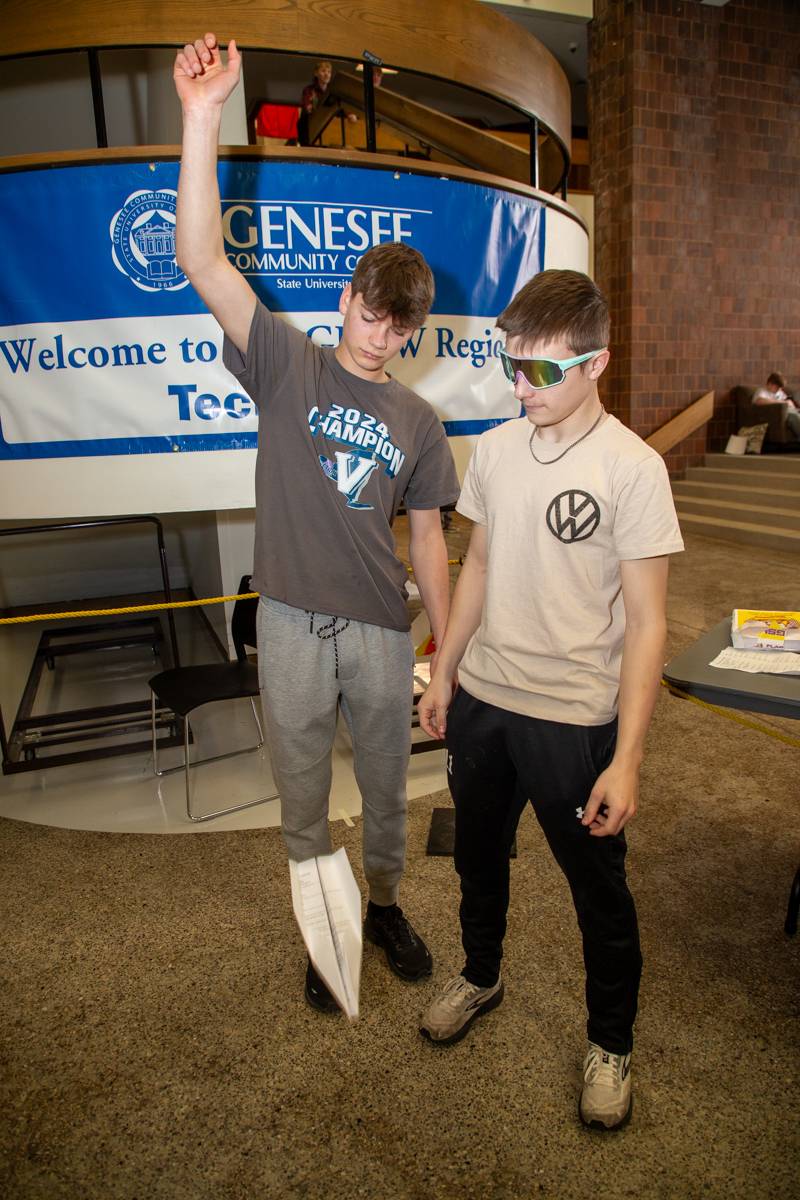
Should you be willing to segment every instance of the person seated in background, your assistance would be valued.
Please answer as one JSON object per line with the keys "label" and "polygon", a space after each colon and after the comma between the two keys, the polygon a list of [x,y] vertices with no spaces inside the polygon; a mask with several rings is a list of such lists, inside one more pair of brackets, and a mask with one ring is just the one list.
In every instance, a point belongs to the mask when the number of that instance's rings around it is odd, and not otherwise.
{"label": "person seated in background", "polygon": [[754,404],[763,404],[789,400],[793,402],[791,394],[787,391],[784,377],[780,373],[774,372],[768,376],[765,386],[757,388],[752,399]]}
{"label": "person seated in background", "polygon": [[800,441],[800,411],[791,393],[787,391],[784,377],[779,372],[773,372],[767,377],[766,386],[756,389],[752,401],[756,406],[781,402],[786,405],[785,423],[795,439]]}

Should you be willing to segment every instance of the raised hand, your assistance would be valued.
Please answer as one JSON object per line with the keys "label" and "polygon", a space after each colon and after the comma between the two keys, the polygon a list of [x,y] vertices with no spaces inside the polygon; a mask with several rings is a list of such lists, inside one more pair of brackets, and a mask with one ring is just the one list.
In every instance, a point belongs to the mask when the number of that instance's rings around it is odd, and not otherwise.
{"label": "raised hand", "polygon": [[177,53],[173,73],[176,89],[184,110],[192,109],[197,107],[222,106],[236,86],[240,76],[241,58],[234,40],[229,41],[227,55],[227,65],[223,65],[220,48],[214,33],[207,33],[204,37],[186,45]]}

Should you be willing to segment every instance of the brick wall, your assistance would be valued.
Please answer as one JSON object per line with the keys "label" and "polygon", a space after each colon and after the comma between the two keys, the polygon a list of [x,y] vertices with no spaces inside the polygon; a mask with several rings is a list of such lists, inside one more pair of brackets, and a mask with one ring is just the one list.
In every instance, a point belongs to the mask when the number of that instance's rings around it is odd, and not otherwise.
{"label": "brick wall", "polygon": [[631,390],[633,228],[632,223],[633,76],[628,66],[633,56],[633,27],[620,4],[606,4],[602,20],[596,16],[590,27],[590,170],[595,199],[595,273],[609,300],[612,319],[612,356],[601,383],[601,394],[605,404],[626,422],[630,424]]}
{"label": "brick wall", "polygon": [[[724,7],[702,6],[695,0],[595,0],[595,18],[590,27],[590,133],[592,180],[596,195],[596,276],[611,300],[615,365],[606,384],[607,404],[644,437],[712,386],[717,392],[717,412],[708,432],[709,449],[722,447],[735,422],[726,394],[738,382],[762,382],[771,370],[781,370],[800,388],[800,5],[796,0],[732,0]],[[700,458],[706,446],[706,431],[700,431],[667,457],[674,473]]]}

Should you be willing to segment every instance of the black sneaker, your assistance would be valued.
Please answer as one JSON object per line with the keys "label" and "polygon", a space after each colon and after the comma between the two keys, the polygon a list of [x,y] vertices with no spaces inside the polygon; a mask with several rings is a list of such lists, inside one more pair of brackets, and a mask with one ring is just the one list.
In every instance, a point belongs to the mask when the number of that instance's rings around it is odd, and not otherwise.
{"label": "black sneaker", "polygon": [[339,1005],[314,967],[309,957],[305,982],[305,999],[311,1007],[321,1012],[331,1014],[339,1012]]}
{"label": "black sneaker", "polygon": [[384,949],[389,967],[401,978],[407,981],[416,981],[432,974],[432,957],[425,944],[416,933],[400,907],[395,904],[387,907],[376,906],[369,902],[364,926],[364,935],[372,943]]}

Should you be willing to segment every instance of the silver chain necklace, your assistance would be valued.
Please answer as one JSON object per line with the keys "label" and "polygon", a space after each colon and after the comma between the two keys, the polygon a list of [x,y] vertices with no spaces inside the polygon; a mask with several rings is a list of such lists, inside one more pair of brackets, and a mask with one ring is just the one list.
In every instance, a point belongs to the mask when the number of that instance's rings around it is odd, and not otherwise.
{"label": "silver chain necklace", "polygon": [[605,409],[601,404],[601,410],[597,418],[589,429],[575,441],[568,446],[555,458],[551,460],[540,460],[536,455],[533,449],[533,441],[538,429],[534,427],[529,440],[529,447],[530,453],[535,462],[541,465],[553,465],[559,461],[573,448],[588,437],[595,429],[605,415]]}

